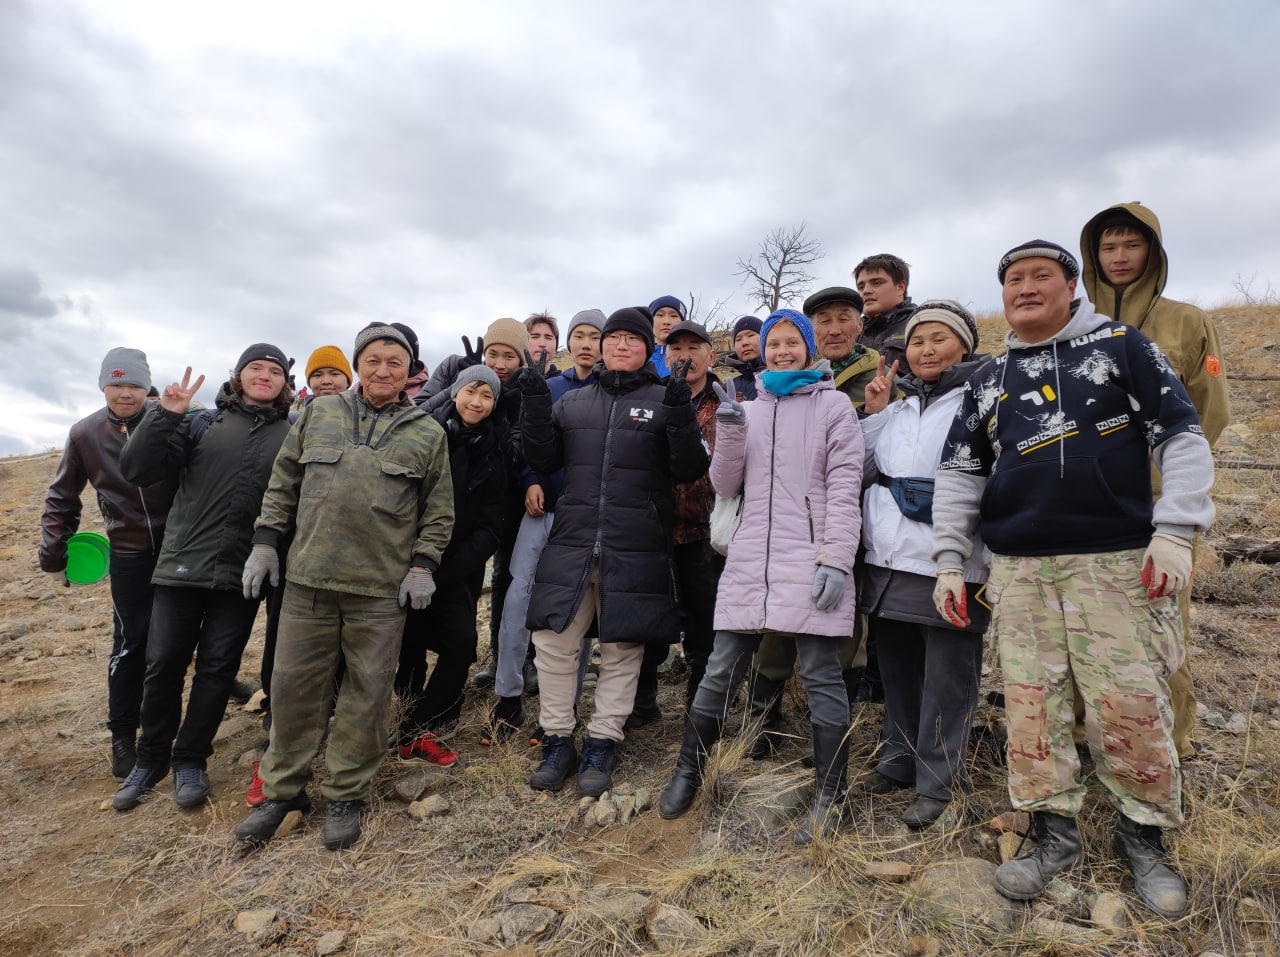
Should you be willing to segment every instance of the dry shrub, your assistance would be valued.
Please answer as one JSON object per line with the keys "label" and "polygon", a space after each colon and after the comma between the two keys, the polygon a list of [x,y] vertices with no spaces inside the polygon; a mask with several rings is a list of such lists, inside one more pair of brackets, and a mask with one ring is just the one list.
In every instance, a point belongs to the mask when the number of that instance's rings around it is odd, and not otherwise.
{"label": "dry shrub", "polygon": [[1280,576],[1274,566],[1246,561],[1241,561],[1202,570],[1198,568],[1193,583],[1193,597],[1198,600],[1215,602],[1237,606],[1264,604],[1280,604]]}

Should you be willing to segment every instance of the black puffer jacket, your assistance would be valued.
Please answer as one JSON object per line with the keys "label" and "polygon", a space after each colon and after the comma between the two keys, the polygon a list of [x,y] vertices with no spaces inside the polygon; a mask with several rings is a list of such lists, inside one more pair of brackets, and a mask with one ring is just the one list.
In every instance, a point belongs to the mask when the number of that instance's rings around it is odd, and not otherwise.
{"label": "black puffer jacket", "polygon": [[565,395],[552,407],[550,394],[525,397],[521,418],[523,451],[531,467],[544,474],[564,467],[564,485],[556,507],[554,524],[537,569],[527,621],[529,627],[563,631],[579,608],[594,561],[598,561],[601,587],[600,640],[607,642],[674,642],[679,632],[678,594],[671,553],[675,514],[672,483],[693,481],[706,472],[710,461],[691,404],[664,406],[665,389],[651,363],[636,372],[601,371],[598,383]]}
{"label": "black puffer jacket", "polygon": [[878,316],[865,316],[863,331],[857,340],[859,344],[875,350],[885,357],[886,365],[890,365],[895,361],[900,361],[901,367],[906,368],[905,349],[906,345],[905,332],[907,323],[918,306],[908,297],[891,310]]}
{"label": "black puffer jacket", "polygon": [[158,585],[239,590],[254,527],[277,453],[290,427],[286,414],[277,409],[247,405],[224,384],[217,398],[218,413],[195,442],[189,432],[193,416],[175,414],[158,406],[148,412],[130,436],[120,455],[121,470],[128,480],[145,486],[175,475],[179,482],[153,580]]}
{"label": "black puffer jacket", "polygon": [[456,415],[454,404],[451,400],[433,414],[444,430],[447,438],[454,494],[454,525],[450,542],[443,554],[434,579],[441,585],[464,580],[483,570],[486,562],[496,551],[502,534],[508,478],[504,455],[507,440],[505,423],[493,415],[474,427],[466,427]]}

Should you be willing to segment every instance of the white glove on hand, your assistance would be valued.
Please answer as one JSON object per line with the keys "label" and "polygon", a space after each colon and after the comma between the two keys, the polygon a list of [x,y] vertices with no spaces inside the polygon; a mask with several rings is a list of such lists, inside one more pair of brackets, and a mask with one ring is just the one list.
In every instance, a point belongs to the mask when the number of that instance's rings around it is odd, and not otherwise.
{"label": "white glove on hand", "polygon": [[846,573],[829,566],[819,565],[815,577],[811,592],[811,596],[818,611],[827,611],[838,608],[842,600],[846,581]]}
{"label": "white glove on hand", "polygon": [[741,426],[747,423],[745,406],[728,393],[719,383],[713,380],[712,387],[720,402],[715,414],[718,420],[731,425]]}
{"label": "white glove on hand", "polygon": [[1164,533],[1155,533],[1143,557],[1142,584],[1148,588],[1148,597],[1152,599],[1175,595],[1189,584],[1192,573],[1192,541]]}
{"label": "white glove on hand", "polygon": [[275,548],[263,543],[253,544],[242,575],[243,596],[246,600],[259,599],[264,582],[268,580],[273,587],[278,587],[280,578],[280,567],[278,555]]}
{"label": "white glove on hand", "polygon": [[436,590],[432,572],[428,569],[422,568],[411,568],[403,580],[399,590],[398,602],[402,608],[407,604],[414,610],[421,610],[427,608]]}
{"label": "white glove on hand", "polygon": [[972,623],[967,613],[967,596],[963,569],[939,569],[933,595],[935,608],[940,617],[958,627],[965,627]]}

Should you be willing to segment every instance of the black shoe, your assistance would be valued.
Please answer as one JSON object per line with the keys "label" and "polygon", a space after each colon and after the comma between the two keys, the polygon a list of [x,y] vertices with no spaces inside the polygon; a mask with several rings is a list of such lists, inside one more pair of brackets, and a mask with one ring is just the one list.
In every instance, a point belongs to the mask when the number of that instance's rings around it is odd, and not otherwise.
{"label": "black shoe", "polygon": [[815,773],[814,796],[809,810],[794,837],[794,844],[801,846],[810,844],[819,833],[825,838],[832,838],[845,813],[847,792],[846,784],[850,742],[848,726],[813,725],[813,750]]}
{"label": "black shoe", "polygon": [[579,787],[582,794],[597,797],[612,787],[612,774],[616,764],[616,743],[608,739],[599,739],[588,736],[584,741],[581,760],[579,767]]}
{"label": "black shoe", "polygon": [[562,788],[567,778],[578,769],[578,756],[573,737],[547,734],[543,738],[541,763],[528,780],[529,786],[535,790],[558,791]]}
{"label": "black shoe", "polygon": [[132,735],[126,736],[113,737],[111,748],[111,758],[112,774],[116,781],[123,782],[132,770],[136,763],[136,744]]}
{"label": "black shoe", "polygon": [[634,730],[646,726],[661,720],[662,713],[657,700],[657,690],[656,686],[651,690],[638,690],[632,711],[624,723],[624,730]]}
{"label": "black shoe", "polygon": [[292,798],[281,800],[267,800],[244,819],[236,826],[233,833],[238,840],[249,843],[264,844],[273,837],[288,814],[295,810],[305,814],[312,809],[305,790]]}
{"label": "black shoe", "polygon": [[232,682],[229,693],[230,700],[242,705],[248,702],[258,688],[246,681],[241,680],[237,678]]}
{"label": "black shoe", "polygon": [[526,718],[521,696],[500,697],[491,714],[487,726],[481,733],[480,742],[481,746],[491,746],[504,743],[520,731]]}
{"label": "black shoe", "polygon": [[1074,867],[1081,860],[1081,838],[1075,819],[1048,812],[1032,812],[1030,828],[1024,840],[1034,841],[1034,845],[1001,864],[993,877],[993,886],[1002,895],[1014,900],[1030,900],[1038,896],[1055,876]]}
{"label": "black shoe", "polygon": [[205,802],[209,798],[210,788],[210,781],[205,769],[197,766],[185,766],[173,768],[174,777],[175,799],[177,804],[181,807],[194,807]]}
{"label": "black shoe", "polygon": [[1145,903],[1164,918],[1176,918],[1185,913],[1187,906],[1186,885],[1182,878],[1168,863],[1168,852],[1164,846],[1162,828],[1152,825],[1141,825],[1120,814],[1113,842],[1114,851],[1128,864],[1134,877],[1136,892]]}
{"label": "black shoe", "polygon": [[903,815],[902,820],[911,829],[921,829],[931,826],[940,818],[950,804],[950,800],[943,800],[922,795],[918,795],[914,802]]}
{"label": "black shoe", "polygon": [[361,834],[361,818],[365,805],[363,800],[341,801],[330,800],[327,805],[323,833],[323,840],[325,848],[332,851],[348,848],[358,840]]}
{"label": "black shoe", "polygon": [[472,686],[478,689],[487,689],[493,687],[496,679],[496,660],[492,660],[485,667],[478,671],[473,675],[471,680]]}
{"label": "black shoe", "polygon": [[672,819],[683,815],[692,804],[700,787],[709,749],[719,739],[722,729],[722,718],[720,714],[709,715],[691,709],[686,721],[681,749],[674,773],[660,796],[659,813],[663,819]]}
{"label": "black shoe", "polygon": [[877,769],[854,783],[855,790],[866,793],[877,794],[885,794],[912,788],[912,784],[899,781],[881,773]]}
{"label": "black shoe", "polygon": [[878,679],[878,675],[874,678],[864,675],[855,692],[853,699],[853,704],[884,703],[884,692],[882,683]]}
{"label": "black shoe", "polygon": [[112,807],[118,811],[130,810],[138,805],[143,797],[150,793],[154,788],[168,773],[168,767],[150,768],[135,765],[118,789],[112,800]]}
{"label": "black shoe", "polygon": [[532,696],[539,695],[540,688],[538,671],[532,658],[526,658],[522,668],[522,676],[524,693]]}

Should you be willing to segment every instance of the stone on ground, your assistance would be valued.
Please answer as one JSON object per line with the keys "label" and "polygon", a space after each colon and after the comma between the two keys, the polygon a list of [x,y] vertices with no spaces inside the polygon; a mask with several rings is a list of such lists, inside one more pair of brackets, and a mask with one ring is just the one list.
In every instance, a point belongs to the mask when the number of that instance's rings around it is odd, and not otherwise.
{"label": "stone on ground", "polygon": [[1099,894],[1094,902],[1090,912],[1090,918],[1095,927],[1114,932],[1123,932],[1131,925],[1127,907],[1122,897],[1110,892],[1104,892]]}
{"label": "stone on ground", "polygon": [[901,861],[881,861],[868,864],[864,872],[867,877],[876,880],[891,882],[903,882],[911,876],[912,868],[909,863]]}
{"label": "stone on ground", "polygon": [[914,886],[915,908],[925,917],[961,923],[977,921],[997,931],[1009,931],[1024,914],[1023,908],[999,894],[991,883],[997,866],[990,861],[967,857],[937,863],[927,868]]}
{"label": "stone on ground", "polygon": [[410,804],[407,810],[410,817],[417,821],[420,821],[448,814],[452,808],[450,801],[441,795],[434,794]]}
{"label": "stone on ground", "polygon": [[340,930],[334,930],[325,934],[316,942],[315,951],[318,957],[327,957],[339,951],[344,945],[346,941],[346,933]]}
{"label": "stone on ground", "polygon": [[646,930],[649,938],[660,952],[679,953],[696,947],[707,935],[707,930],[698,919],[685,910],[666,904],[661,904],[647,917]]}
{"label": "stone on ground", "polygon": [[509,947],[534,940],[546,932],[559,915],[554,909],[540,905],[527,903],[514,904],[496,916],[500,924],[502,939]]}
{"label": "stone on ground", "polygon": [[811,784],[808,776],[800,777],[792,773],[766,772],[743,781],[733,801],[734,808],[748,820],[767,833],[776,833],[787,828],[795,817],[808,807]]}
{"label": "stone on ground", "polygon": [[269,927],[278,918],[278,910],[274,908],[262,908],[238,913],[235,920],[235,930],[240,933],[248,935],[254,935]]}

